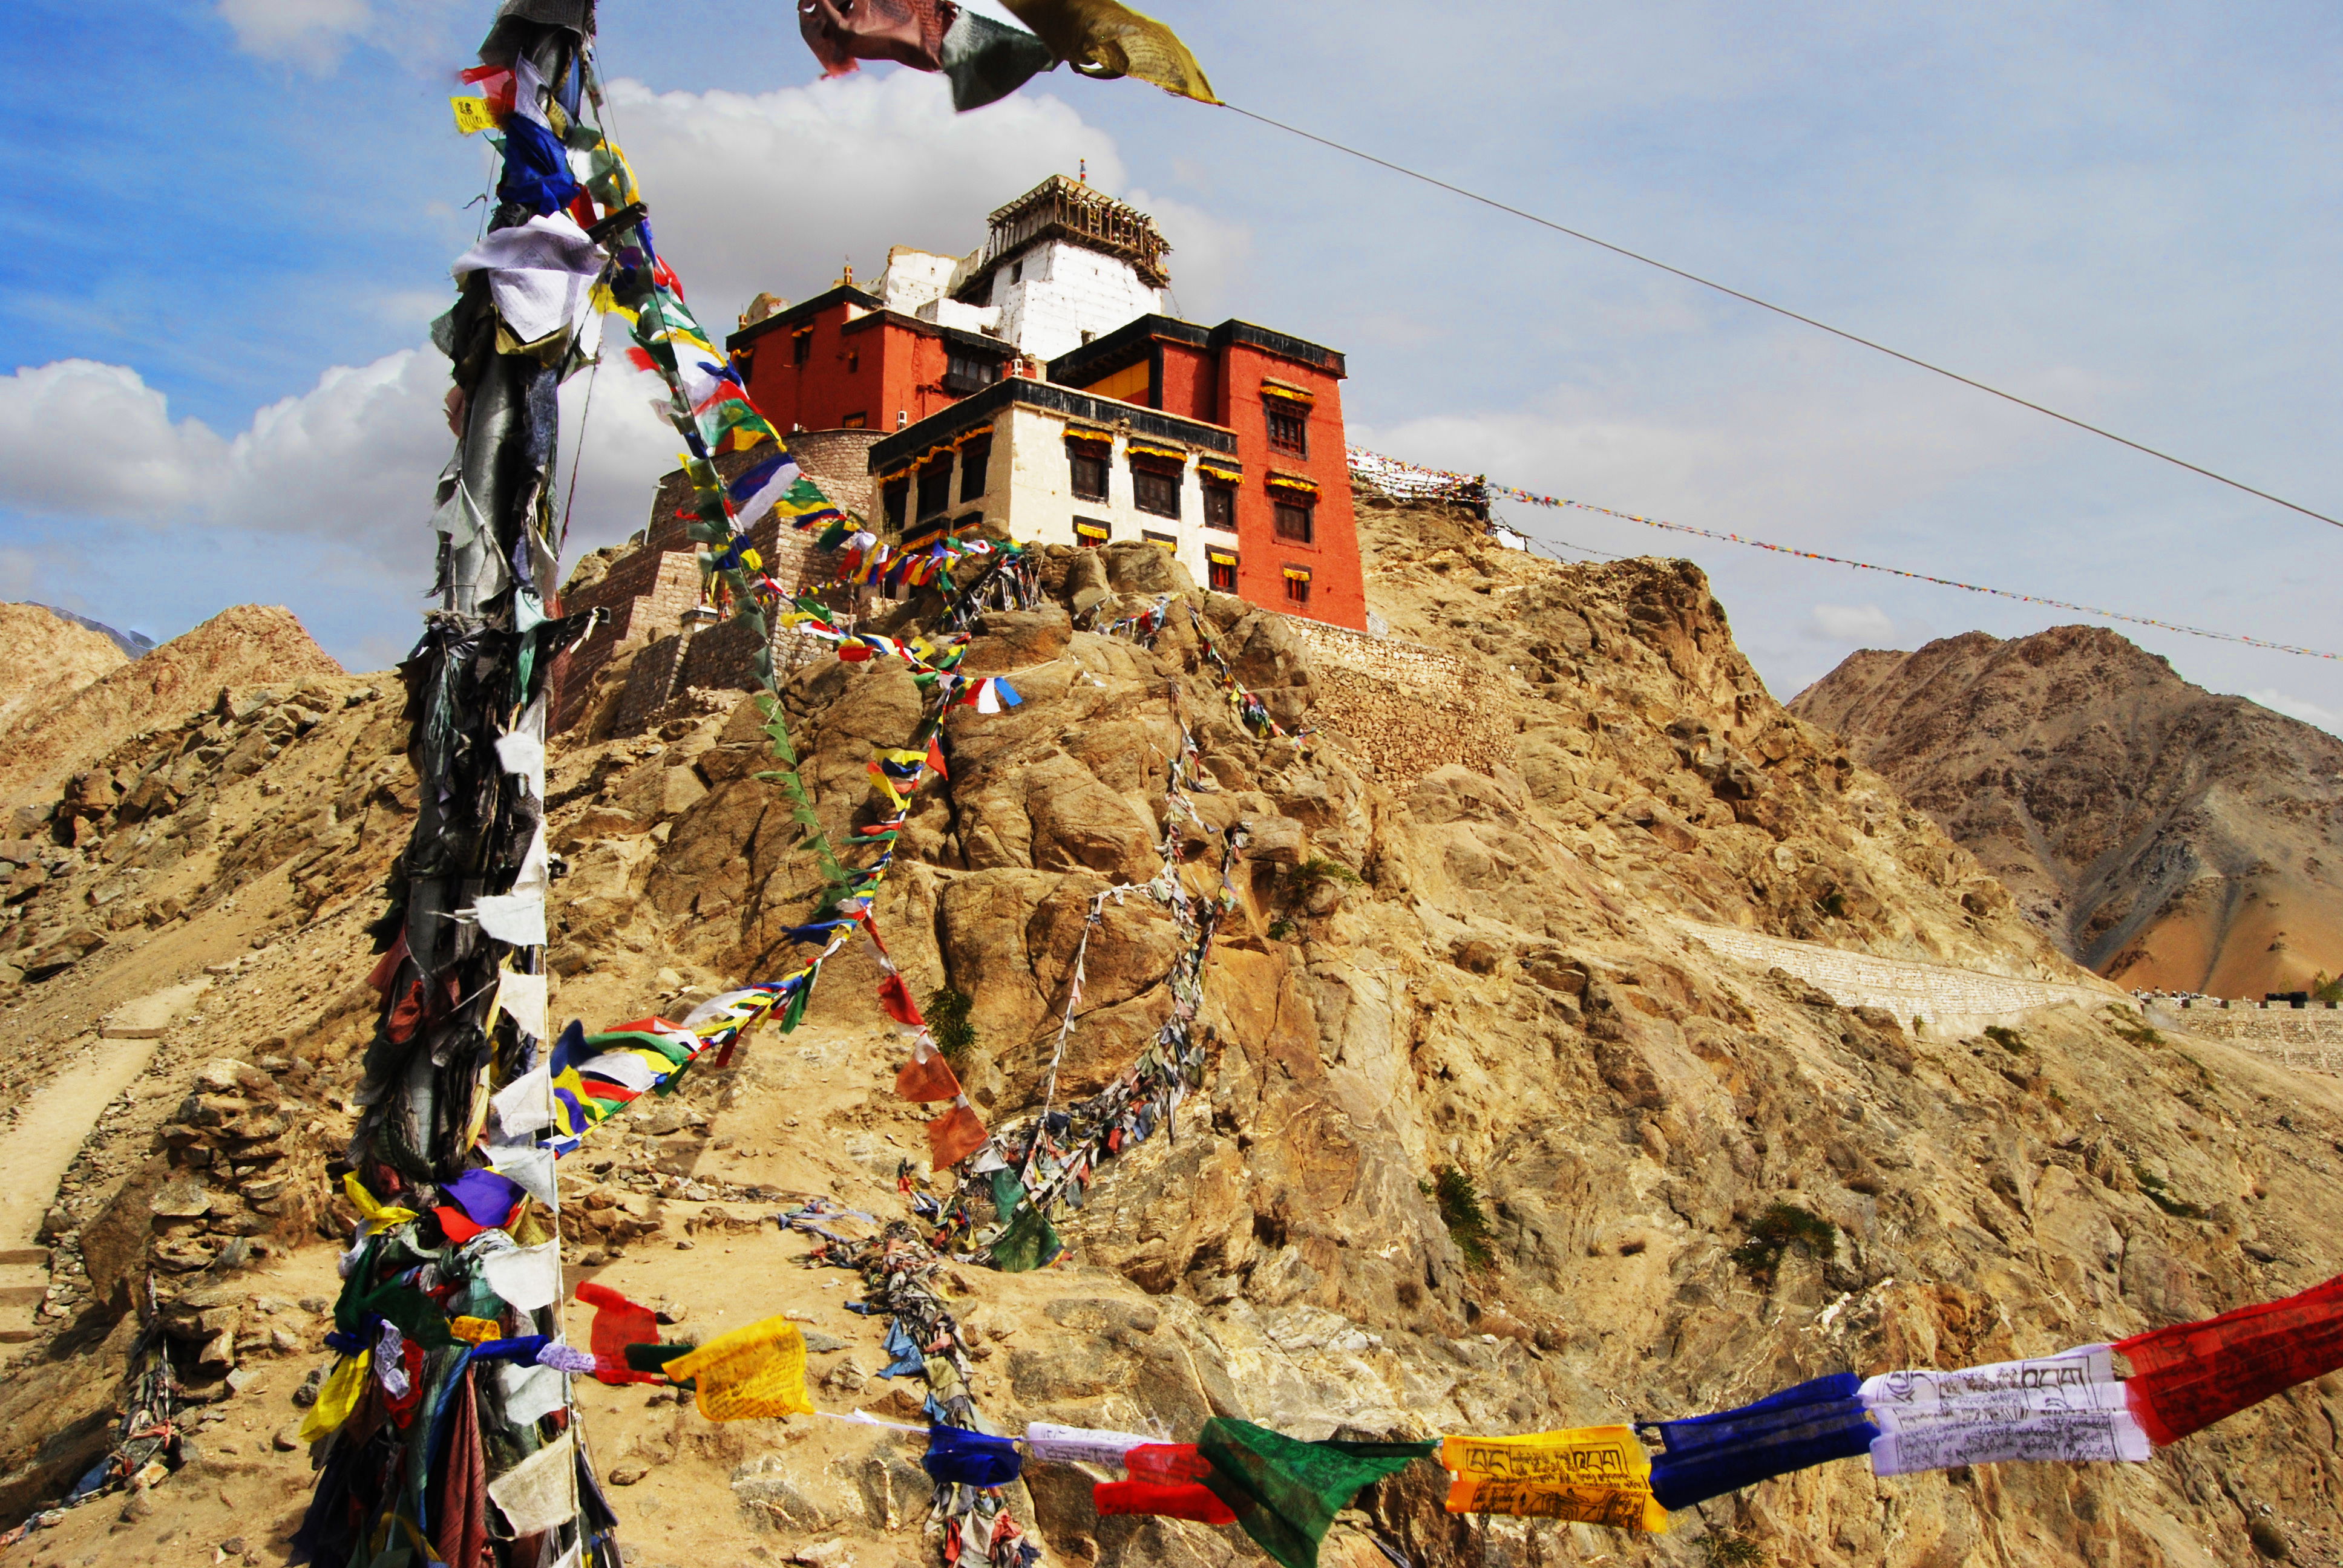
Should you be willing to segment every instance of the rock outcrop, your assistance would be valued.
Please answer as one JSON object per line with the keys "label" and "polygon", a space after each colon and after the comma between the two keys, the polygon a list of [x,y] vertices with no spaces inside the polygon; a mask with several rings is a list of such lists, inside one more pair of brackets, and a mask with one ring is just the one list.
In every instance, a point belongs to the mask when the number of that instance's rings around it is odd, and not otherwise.
{"label": "rock outcrop", "polygon": [[[1031,1419],[1187,1438],[1214,1412],[1309,1437],[1545,1430],[1722,1408],[1828,1371],[1949,1366],[2039,1353],[2284,1294],[2333,1274],[2343,1091],[2219,1044],[2156,1035],[2065,959],[1990,875],[1828,733],[1784,711],[1750,670],[1705,581],[1678,561],[1559,567],[1499,548],[1466,517],[1423,506],[1362,505],[1374,605],[1402,638],[1470,670],[1476,701],[1497,718],[1383,779],[1359,739],[1321,720],[1333,689],[1280,618],[1219,596],[1183,597],[1151,646],[1091,628],[1186,590],[1151,546],[1052,558],[1050,604],[984,619],[967,668],[1010,675],[1025,700],[1000,714],[955,710],[947,783],[917,803],[875,910],[913,993],[965,992],[960,1076],[995,1126],[1039,1108],[1087,911],[1101,890],[1157,876],[1166,846],[1194,888],[1217,890],[1220,846],[1236,823],[1229,904],[1204,978],[1205,1082],[1172,1125],[1106,1162],[1059,1225],[1071,1257],[1031,1274],[946,1263],[971,1394],[1001,1431]],[[329,1148],[358,1081],[373,920],[367,878],[406,836],[395,704],[355,691],[244,776],[214,777],[266,719],[197,714],[109,770],[111,804],[58,801],[46,880],[24,901],[43,930],[85,920],[115,854],[189,843],[193,812],[215,839],[148,878],[211,880],[176,916],[106,925],[104,946],[5,991],[17,1082],[56,1070],[98,1010],[191,966],[219,971],[218,988],[96,1136],[58,1233],[123,1255],[104,1215],[153,1221],[181,1109],[216,1058],[249,1060]],[[883,1326],[846,1309],[856,1293],[775,1222],[782,1199],[905,1216],[926,1112],[894,1097],[902,1048],[871,998],[880,972],[848,949],[826,970],[806,1021],[647,1100],[563,1162],[565,1258],[696,1336],[784,1311],[802,1321],[823,1407],[917,1422],[920,1404],[884,1379]],[[2216,1563],[2244,1567],[2264,1540],[2318,1562],[2342,1493],[2335,1380],[2297,1390],[2140,1466],[1984,1466],[1877,1483],[1858,1462],[1767,1483],[1682,1513],[1662,1539],[1446,1514],[1435,1476],[1412,1472],[1362,1496],[1321,1560],[1331,1565]],[[679,1014],[698,999],[791,961],[789,935],[817,890],[749,703],[557,749],[547,783],[562,871],[553,885],[558,1015],[595,1022]],[[654,1562],[932,1563],[916,1441],[836,1421],[711,1424],[666,1392],[579,1385],[625,1540]],[[274,1551],[310,1481],[306,1457],[264,1435],[295,1421],[334,1286],[331,1248],[223,1267],[218,1253],[176,1285],[181,1358],[233,1351],[202,1457],[155,1492],[189,1544]],[[2077,987],[2016,1030],[1965,1038],[1723,959],[1684,922]],[[0,1498],[29,1506],[86,1448],[135,1318],[96,1288],[49,1317],[0,1392]],[[899,662],[817,660],[793,675],[785,701],[825,825],[836,837],[865,817],[873,746],[900,746],[920,710],[919,688]],[[1108,901],[1063,1060],[1058,1098],[1081,1097],[1128,1067],[1172,1007],[1179,930],[1155,901]],[[1083,1472],[1034,1464],[1011,1495],[1052,1563],[1212,1567],[1259,1559],[1235,1533],[1161,1520],[1100,1518]],[[1205,639],[1307,737],[1262,738],[1237,722]],[[44,1562],[107,1552],[115,1504],[40,1535]],[[288,1185],[342,1224],[323,1164]],[[1171,789],[1184,730],[1211,787]],[[263,831],[280,779],[310,809]],[[176,782],[170,759],[215,749],[214,773]],[[127,821],[128,802],[153,778],[170,798]]]}
{"label": "rock outcrop", "polygon": [[0,603],[0,735],[15,739],[38,728],[45,718],[82,689],[130,662],[114,641],[100,632],[66,618],[41,605]]}
{"label": "rock outcrop", "polygon": [[2318,972],[2343,973],[2343,740],[2242,699],[2207,693],[2115,632],[2077,625],[2006,641],[1976,632],[1932,643],[1914,653],[1858,652],[1791,703],[1792,711],[1842,736],[1853,756],[1885,775],[1979,859],[2070,958],[2127,986],[2247,997],[2305,988]]}
{"label": "rock outcrop", "polygon": [[341,667],[322,651],[290,611],[276,607],[243,606],[231,608],[134,661],[115,660],[106,672],[19,726],[0,762],[0,800],[17,802],[35,799],[111,748],[146,729],[215,698],[223,689],[272,683],[289,686],[310,677],[340,677]]}

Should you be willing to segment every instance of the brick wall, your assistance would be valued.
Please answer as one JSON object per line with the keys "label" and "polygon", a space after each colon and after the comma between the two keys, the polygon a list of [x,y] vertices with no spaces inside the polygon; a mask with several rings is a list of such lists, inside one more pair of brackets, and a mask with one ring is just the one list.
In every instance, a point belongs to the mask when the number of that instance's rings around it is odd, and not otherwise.
{"label": "brick wall", "polygon": [[1456,763],[1488,776],[1513,760],[1515,743],[1512,721],[1483,689],[1485,677],[1466,659],[1419,643],[1375,636],[1290,616],[1286,620],[1306,648],[1318,687],[1312,723],[1338,733],[1369,759],[1380,780],[1403,789],[1440,766]]}

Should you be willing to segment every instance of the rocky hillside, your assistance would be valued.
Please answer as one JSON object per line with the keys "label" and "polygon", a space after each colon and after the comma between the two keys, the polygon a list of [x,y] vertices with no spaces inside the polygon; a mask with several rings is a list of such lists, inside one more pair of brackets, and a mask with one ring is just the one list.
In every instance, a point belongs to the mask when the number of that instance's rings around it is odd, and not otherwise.
{"label": "rocky hillside", "polygon": [[129,658],[102,632],[79,625],[40,605],[0,603],[0,735],[15,737],[36,728],[48,714],[85,687],[126,664]]}
{"label": "rocky hillside", "polygon": [[2126,985],[2249,997],[2305,987],[2318,972],[2343,973],[2343,740],[2239,698],[2209,694],[2113,631],[2077,625],[2007,641],[1976,632],[1932,643],[1914,653],[1860,651],[1790,704],[1793,712],[1843,737],[1852,754],[1886,777],[1983,862],[2069,957]]}
{"label": "rocky hillside", "polygon": [[[1167,826],[1192,887],[1214,888],[1226,829],[1251,829],[1202,993],[1212,1052],[1202,1099],[1099,1173],[1061,1226],[1070,1258],[1031,1274],[946,1266],[978,1409],[1001,1431],[1037,1419],[1190,1437],[1209,1413],[1239,1414],[1304,1437],[1527,1431],[1722,1408],[1823,1372],[1964,1364],[2046,1352],[2293,1292],[2334,1273],[2343,1092],[2221,1045],[2157,1037],[2109,1002],[2046,1010],[1996,1039],[1929,1030],[1718,959],[1698,933],[1718,926],[2014,975],[2083,980],[1980,865],[1837,742],[1768,699],[1696,568],[1670,561],[1562,567],[1492,547],[1458,516],[1361,498],[1375,608],[1468,674],[1506,754],[1393,770],[1332,721],[1337,689],[1286,621],[1220,596],[1192,595],[1151,648],[1074,626],[1109,624],[1187,586],[1151,546],[1050,559],[1050,606],[983,619],[967,668],[1013,675],[1023,707],[951,717],[949,779],[919,806],[875,912],[916,994],[949,983],[974,1000],[961,1077],[995,1126],[1038,1107],[1089,901],[1158,871]],[[123,744],[28,829],[40,876],[15,904],[5,1030],[15,1104],[41,1106],[106,1049],[97,1026],[125,999],[208,979],[64,1166],[42,1231],[61,1260],[39,1332],[0,1387],[0,1500],[15,1518],[99,1455],[150,1261],[194,1400],[194,1463],[148,1491],[77,1510],[18,1549],[41,1566],[208,1552],[276,1563],[312,1482],[292,1397],[321,1365],[336,1254],[296,1198],[349,1221],[319,1158],[346,1136],[375,1000],[365,926],[413,799],[389,682],[323,679],[233,697]],[[2238,1564],[2268,1553],[2332,1563],[2343,1386],[2330,1378],[2231,1421],[2145,1466],[1989,1466],[1882,1482],[1845,1462],[1686,1511],[1664,1538],[1447,1514],[1422,1467],[1368,1493],[1327,1542],[1333,1568],[1559,1563]],[[876,967],[841,955],[796,1033],[757,1036],[731,1063],[606,1127],[562,1167],[569,1271],[659,1306],[682,1339],[786,1311],[806,1324],[820,1404],[916,1420],[919,1395],[881,1377],[883,1324],[845,1310],[859,1292],[776,1215],[817,1195],[883,1222],[907,1214],[901,1176],[925,1173],[922,1113],[893,1095],[901,1049],[872,999]],[[752,710],[734,700],[639,735],[557,749],[551,777],[557,1013],[600,1024],[666,1010],[776,969],[819,881],[773,795]],[[916,1442],[838,1421],[710,1424],[662,1391],[581,1385],[585,1422],[633,1562],[936,1563]],[[1167,1014],[1177,933],[1159,905],[1135,897],[1101,917],[1058,1086],[1061,1105],[1127,1065]],[[900,662],[820,659],[791,677],[788,705],[817,806],[834,832],[860,817],[871,748],[900,744],[920,701]],[[1011,1497],[1053,1563],[1200,1568],[1261,1559],[1234,1531],[1094,1514],[1085,1473],[1037,1463]],[[1260,739],[1235,723],[1202,638],[1278,713],[1320,726],[1307,739]],[[1185,726],[1210,788],[1168,790]]]}
{"label": "rocky hillside", "polygon": [[[0,760],[0,802],[34,801],[116,745],[146,728],[176,719],[186,709],[208,701],[226,688],[265,682],[292,683],[311,677],[338,677],[345,672],[315,642],[291,612],[280,607],[234,607],[134,661],[125,661],[105,636],[65,624],[45,611],[32,632],[88,650],[86,665],[98,660],[98,644],[114,656],[90,678],[64,688],[37,709],[25,710]],[[0,622],[0,635],[17,637],[22,621]],[[19,679],[13,666],[7,679]]]}

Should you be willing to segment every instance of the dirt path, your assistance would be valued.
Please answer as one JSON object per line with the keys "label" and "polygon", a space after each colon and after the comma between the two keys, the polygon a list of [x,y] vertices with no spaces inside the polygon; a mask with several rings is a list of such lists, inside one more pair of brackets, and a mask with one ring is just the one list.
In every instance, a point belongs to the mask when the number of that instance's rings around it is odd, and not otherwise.
{"label": "dirt path", "polygon": [[101,1040],[74,1060],[49,1084],[22,1104],[0,1144],[0,1342],[20,1342],[31,1337],[35,1314],[50,1280],[46,1254],[35,1236],[62,1181],[105,1109],[143,1073],[157,1050],[156,1040]]}

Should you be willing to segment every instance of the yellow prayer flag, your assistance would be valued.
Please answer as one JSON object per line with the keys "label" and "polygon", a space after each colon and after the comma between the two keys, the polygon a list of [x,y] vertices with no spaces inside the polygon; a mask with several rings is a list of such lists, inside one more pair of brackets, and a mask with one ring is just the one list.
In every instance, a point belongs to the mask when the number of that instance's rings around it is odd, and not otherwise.
{"label": "yellow prayer flag", "polygon": [[456,1338],[474,1344],[489,1342],[504,1337],[501,1326],[496,1322],[477,1317],[458,1315],[450,1321],[449,1331]]}
{"label": "yellow prayer flag", "polygon": [[1598,1524],[1661,1533],[1668,1528],[1667,1513],[1651,1494],[1649,1456],[1628,1426],[1610,1425],[1504,1438],[1447,1437],[1443,1440],[1439,1462],[1454,1474],[1445,1508],[1450,1513],[1493,1513]]}
{"label": "yellow prayer flag", "polygon": [[807,1352],[800,1329],[785,1317],[774,1317],[721,1335],[686,1355],[668,1362],[664,1370],[674,1382],[698,1380],[697,1408],[708,1420],[719,1422],[815,1412],[805,1385]]}
{"label": "yellow prayer flag", "polygon": [[1113,0],[1003,0],[1011,12],[1080,74],[1100,77],[1128,75],[1149,82],[1171,93],[1209,104],[1219,103],[1198,61],[1169,26]]}
{"label": "yellow prayer flag", "polygon": [[301,1441],[313,1443],[338,1430],[348,1418],[369,1382],[371,1350],[362,1350],[355,1356],[342,1358],[321,1387],[299,1432]]}
{"label": "yellow prayer flag", "polygon": [[460,134],[468,135],[494,128],[498,123],[493,111],[486,100],[478,96],[459,95],[451,99],[456,124]]}
{"label": "yellow prayer flag", "polygon": [[346,1172],[344,1181],[345,1192],[365,1219],[369,1231],[385,1230],[415,1221],[418,1216],[415,1211],[404,1207],[386,1206],[378,1202],[359,1180],[355,1171]]}

